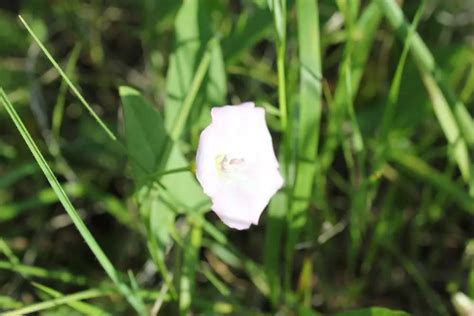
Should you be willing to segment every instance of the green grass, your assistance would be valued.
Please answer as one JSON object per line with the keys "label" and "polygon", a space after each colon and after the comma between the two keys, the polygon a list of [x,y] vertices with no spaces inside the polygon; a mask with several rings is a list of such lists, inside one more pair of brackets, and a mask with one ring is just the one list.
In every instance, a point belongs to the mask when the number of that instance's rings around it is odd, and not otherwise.
{"label": "green grass", "polygon": [[115,136],[105,124],[98,116],[73,83],[51,55],[47,49],[42,43],[32,30],[28,24],[20,14],[19,18],[21,22],[25,27],[33,38],[38,46],[39,46],[48,59],[59,73],[63,79],[75,95],[86,108],[93,117],[109,136],[112,140],[116,140]]}
{"label": "green grass", "polygon": [[124,296],[139,313],[144,314],[146,309],[143,304],[124,282],[121,281],[117,271],[84,223],[74,206],[73,206],[66,193],[49,166],[44,157],[39,150],[25,126],[2,88],[0,88],[0,95],[1,101],[34,157],[67,213],[73,222],[79,232],[107,274]]}
{"label": "green grass", "polygon": [[[470,1],[419,2],[387,0],[360,1],[356,0],[154,1],[69,1],[48,7],[31,0],[0,6],[0,114],[0,315],[192,315],[455,315],[451,297],[458,292],[474,295],[473,219],[474,215],[474,123],[474,63],[472,22],[462,23]],[[272,199],[259,224],[246,231],[229,230],[210,210],[211,200],[203,193],[193,173],[200,132],[210,123],[210,107],[253,101],[265,110],[285,185]]]}

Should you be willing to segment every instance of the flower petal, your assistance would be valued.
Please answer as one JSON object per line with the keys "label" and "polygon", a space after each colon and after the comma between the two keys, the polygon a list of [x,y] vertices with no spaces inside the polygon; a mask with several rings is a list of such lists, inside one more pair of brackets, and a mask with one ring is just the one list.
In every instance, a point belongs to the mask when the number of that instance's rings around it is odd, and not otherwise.
{"label": "flower petal", "polygon": [[204,191],[209,197],[215,194],[219,186],[219,182],[217,170],[215,167],[215,160],[217,153],[216,141],[215,134],[210,126],[201,132],[197,154],[196,159],[196,175]]}
{"label": "flower petal", "polygon": [[225,106],[211,109],[212,123],[201,133],[196,160],[196,175],[206,194],[211,197],[213,203],[212,209],[227,226],[237,229],[248,229],[252,223],[257,225],[261,215],[272,196],[283,186],[283,179],[278,170],[279,165],[274,152],[270,133],[265,120],[265,111],[261,108],[256,108],[253,102],[249,102],[236,106]]}
{"label": "flower petal", "polygon": [[247,229],[252,224],[257,225],[261,215],[272,196],[280,189],[283,184],[283,179],[277,170],[264,167],[253,170],[248,170],[243,181],[235,182],[225,182],[221,183],[220,189],[212,198],[213,203],[212,209],[221,219],[225,223],[229,226],[238,229]]}

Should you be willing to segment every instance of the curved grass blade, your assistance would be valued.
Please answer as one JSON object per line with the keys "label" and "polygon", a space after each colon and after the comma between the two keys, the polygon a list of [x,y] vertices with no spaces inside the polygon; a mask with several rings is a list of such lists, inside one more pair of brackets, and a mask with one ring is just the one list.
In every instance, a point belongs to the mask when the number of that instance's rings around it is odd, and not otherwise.
{"label": "curved grass blade", "polygon": [[28,24],[20,14],[19,18],[21,22],[30,34],[34,40],[41,49],[53,66],[59,73],[63,79],[65,81],[72,91],[88,111],[91,115],[101,127],[112,140],[118,140],[114,134],[106,125],[95,112],[79,91],[59,65],[54,59],[47,49],[35,34]]}
{"label": "curved grass blade", "polygon": [[[461,172],[464,180],[471,185],[471,193],[474,194],[474,182],[471,178],[470,163],[467,146],[474,146],[474,123],[471,116],[462,102],[454,93],[445,80],[441,70],[437,66],[434,58],[430,51],[417,32],[415,32],[411,41],[412,47],[410,51],[420,71],[421,76],[432,101],[434,111],[442,129],[448,141],[453,147],[453,154]],[[401,40],[406,41],[409,35],[409,24],[405,19],[403,12],[394,0],[373,0],[381,9],[390,24],[396,31]]]}
{"label": "curved grass blade", "polygon": [[[439,88],[442,92],[453,110],[456,119],[464,139],[469,146],[474,146],[474,122],[466,107],[453,91],[447,82],[441,70],[437,65],[435,60],[429,49],[417,32],[414,33],[411,52],[422,73],[428,73],[432,76]],[[409,23],[407,22],[401,9],[394,0],[375,0],[386,17],[389,23],[396,31],[401,40],[406,41],[409,30]]]}
{"label": "curved grass blade", "polygon": [[403,152],[395,151],[390,154],[390,160],[394,161],[410,171],[410,173],[427,181],[439,190],[447,194],[463,209],[470,214],[474,214],[474,198],[470,197],[468,193],[465,192],[462,187],[452,181],[442,173],[431,167],[425,162],[416,156]]}
{"label": "curved grass blade", "polygon": [[2,87],[0,90],[0,99],[18,130],[23,138],[45,176],[58,197],[58,198],[81,235],[109,277],[114,283],[120,292],[129,302],[140,315],[146,315],[146,310],[143,301],[139,298],[137,294],[132,292],[128,286],[120,280],[118,272],[101,248],[70,201],[69,198],[35,143],[13,106],[10,102]]}

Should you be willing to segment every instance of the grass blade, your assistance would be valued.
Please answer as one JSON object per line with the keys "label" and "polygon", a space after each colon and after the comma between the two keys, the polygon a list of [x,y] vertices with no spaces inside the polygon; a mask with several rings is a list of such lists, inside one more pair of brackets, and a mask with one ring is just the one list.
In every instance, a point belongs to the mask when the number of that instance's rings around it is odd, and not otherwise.
{"label": "grass blade", "polygon": [[58,198],[68,214],[81,235],[103,268],[110,278],[115,284],[121,293],[130,303],[134,307],[138,313],[142,315],[146,314],[145,306],[139,297],[130,291],[128,286],[120,280],[118,273],[91,233],[78,213],[72,204],[63,188],[54,174],[29,133],[4,91],[3,88],[0,88],[0,99],[18,130],[23,138],[45,176],[58,197]]}
{"label": "grass blade", "polygon": [[[78,311],[85,315],[93,315],[95,316],[110,315],[110,314],[101,309],[98,308],[90,304],[79,301],[75,301],[66,303],[65,304]],[[34,282],[33,281],[32,285],[39,289],[39,290],[56,299],[64,297],[62,293],[44,285]]]}
{"label": "grass blade", "polygon": [[288,124],[288,115],[286,91],[286,80],[285,69],[286,49],[286,4],[286,0],[272,0],[272,6],[271,8],[273,13],[275,30],[276,38],[277,60],[278,86],[278,91],[280,114],[282,129],[285,130]]}
{"label": "grass blade", "polygon": [[[273,15],[274,30],[277,54],[278,95],[279,104],[281,128],[284,132],[283,139],[283,143],[280,149],[279,159],[280,163],[280,168],[284,173],[285,182],[290,185],[292,181],[289,178],[289,164],[290,150],[289,146],[290,136],[288,122],[288,115],[286,89],[285,58],[286,58],[286,1],[282,0],[269,0],[269,7]],[[264,262],[265,260],[265,270],[267,270],[270,284],[272,302],[276,304],[280,297],[281,284],[280,275],[280,261],[281,251],[280,247],[276,246],[281,244],[282,237],[285,222],[285,218],[288,213],[289,199],[287,193],[279,192],[271,201],[268,212],[268,223],[266,229]]]}
{"label": "grass blade", "polygon": [[443,174],[430,166],[424,161],[413,155],[402,152],[395,151],[390,154],[390,159],[401,165],[404,168],[410,171],[410,173],[426,180],[439,190],[450,196],[462,208],[469,213],[474,214],[474,199],[468,195],[462,187],[453,182]]}
{"label": "grass blade", "polygon": [[[343,60],[339,70],[340,76],[335,96],[344,95],[340,108],[342,120],[347,119],[351,124],[350,134],[342,138],[342,147],[351,182],[349,220],[350,245],[349,260],[349,266],[353,271],[356,254],[361,245],[363,233],[367,223],[367,193],[365,164],[366,156],[366,149],[354,108],[354,98],[356,93],[353,89],[353,73],[355,69],[353,65],[353,59],[356,55],[357,47],[356,36],[357,26],[354,21],[356,20],[358,6],[346,1],[338,2],[340,10],[344,15],[345,29],[347,37]],[[364,55],[369,55],[369,52],[365,52]],[[367,49],[370,47],[363,47]]]}
{"label": "grass blade", "polygon": [[175,34],[174,49],[169,59],[169,65],[166,77],[166,95],[164,111],[165,126],[172,140],[179,138],[184,130],[192,132],[192,137],[208,121],[207,110],[212,106],[224,104],[227,93],[227,81],[220,43],[212,28],[211,17],[215,9],[211,1],[190,0],[182,2],[174,23],[174,30]]}
{"label": "grass blade", "polygon": [[[428,48],[418,33],[414,33],[411,52],[422,72],[430,73],[445,96],[454,111],[454,115],[461,130],[463,137],[469,146],[474,146],[474,124],[473,120],[462,101],[459,100],[445,79],[444,75],[437,65],[433,56]],[[403,12],[394,0],[375,0],[380,7],[390,24],[396,31],[401,40],[405,41],[409,32],[409,24],[404,17]]]}
{"label": "grass blade", "polygon": [[403,50],[396,69],[390,88],[389,93],[387,104],[383,114],[382,123],[380,129],[380,134],[381,142],[385,143],[388,132],[395,114],[395,109],[399,94],[401,81],[403,72],[406,62],[408,54],[410,50],[413,36],[415,34],[420,18],[421,18],[426,1],[423,1],[420,5],[417,11],[410,28],[407,38],[404,44]]}
{"label": "grass blade", "polygon": [[[351,62],[352,69],[350,78],[352,99],[354,99],[359,87],[364,70],[375,38],[375,34],[381,19],[381,13],[376,4],[369,4],[361,15],[359,19],[356,23],[354,32],[362,36],[357,43],[357,49],[352,51]],[[343,69],[341,66],[339,79],[336,88],[333,102],[329,114],[326,140],[321,151],[321,168],[324,175],[333,162],[336,149],[340,143],[341,133],[341,125],[345,115],[344,106],[347,102],[345,89],[346,83],[346,79],[343,75]]]}
{"label": "grass blade", "polygon": [[[423,81],[432,101],[433,109],[437,118],[446,137],[452,148],[452,152],[461,172],[462,176],[465,181],[469,181],[471,176],[470,161],[467,146],[461,134],[454,116],[442,92],[432,76],[427,73],[422,73],[422,79]],[[474,191],[474,186],[470,188]]]}
{"label": "grass blade", "polygon": [[257,7],[254,12],[242,12],[237,23],[236,28],[230,36],[224,38],[222,43],[226,66],[235,64],[247,51],[250,48],[265,36],[271,28],[272,24],[272,16],[266,7]]}
{"label": "grass blade", "polygon": [[88,290],[69,295],[43,302],[34,304],[12,311],[3,313],[2,316],[17,316],[42,311],[56,307],[59,305],[70,304],[80,301],[99,297],[104,296],[108,294],[98,290]]}
{"label": "grass blade", "polygon": [[184,248],[183,261],[181,269],[181,275],[179,280],[180,284],[179,306],[180,314],[183,315],[188,315],[190,311],[191,305],[194,296],[194,289],[196,282],[195,276],[198,265],[199,255],[199,251],[201,247],[202,239],[202,227],[194,222],[188,237],[189,238],[188,247]]}
{"label": "grass blade", "polygon": [[64,80],[72,91],[84,106],[88,110],[91,115],[101,127],[112,140],[118,140],[114,134],[106,125],[95,112],[79,91],[59,65],[54,59],[45,46],[41,42],[35,34],[28,24],[20,14],[19,18],[21,22],[30,34],[34,40],[41,49],[48,59]]}
{"label": "grass blade", "polygon": [[[433,103],[435,113],[449,143],[454,146],[454,156],[465,181],[471,185],[471,191],[474,195],[474,185],[470,173],[470,163],[466,146],[474,146],[474,123],[465,106],[456,96],[445,80],[441,71],[437,66],[433,56],[417,32],[411,40],[411,52],[420,71],[423,81]],[[397,35],[404,41],[408,38],[409,30],[409,24],[405,19],[402,11],[394,0],[375,0],[386,17],[391,26],[397,31]]]}
{"label": "grass blade", "polygon": [[319,140],[319,132],[321,113],[321,79],[322,75],[321,62],[318,1],[306,0],[296,1],[298,29],[298,38],[300,65],[300,72],[298,136],[298,157],[293,195],[297,198],[292,201],[289,216],[289,227],[286,251],[285,283],[289,285],[293,265],[294,249],[303,228],[309,226],[307,211],[312,194],[317,161],[317,151]]}
{"label": "grass blade", "polygon": [[86,285],[88,281],[85,277],[81,276],[77,276],[70,273],[66,271],[61,271],[49,270],[38,267],[0,260],[0,270],[8,270],[13,271],[21,275],[26,278],[30,277],[40,278],[48,280],[54,280],[62,282],[81,286]]}
{"label": "grass blade", "polygon": [[[68,84],[64,79],[60,84],[57,100],[53,110],[52,119],[52,132],[57,142],[59,142],[60,132],[61,127],[64,113],[64,109],[66,101],[66,95]],[[76,64],[79,58],[80,53],[81,49],[80,45],[76,45],[72,51],[66,65],[65,74],[69,76],[73,75]]]}
{"label": "grass blade", "polygon": [[217,39],[211,39],[208,44],[207,50],[205,52],[200,62],[192,81],[191,85],[187,94],[183,102],[183,104],[173,124],[173,126],[170,132],[170,138],[175,142],[181,135],[185,126],[186,121],[191,111],[194,102],[203,81],[209,68],[211,62],[212,50],[215,45],[217,45]]}

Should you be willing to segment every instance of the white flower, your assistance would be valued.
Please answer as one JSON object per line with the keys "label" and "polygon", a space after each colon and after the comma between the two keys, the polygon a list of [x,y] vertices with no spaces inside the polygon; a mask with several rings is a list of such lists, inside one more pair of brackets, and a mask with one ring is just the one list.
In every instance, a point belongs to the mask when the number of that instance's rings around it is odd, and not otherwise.
{"label": "white flower", "polygon": [[211,109],[212,123],[202,131],[200,137],[196,160],[196,175],[204,191],[212,200],[212,209],[227,226],[240,230],[248,229],[252,223],[257,225],[261,214],[271,198],[283,186],[283,179],[278,170],[279,165],[273,149],[271,136],[265,121],[265,111],[261,108],[256,108],[251,101],[240,105],[217,107]]}

